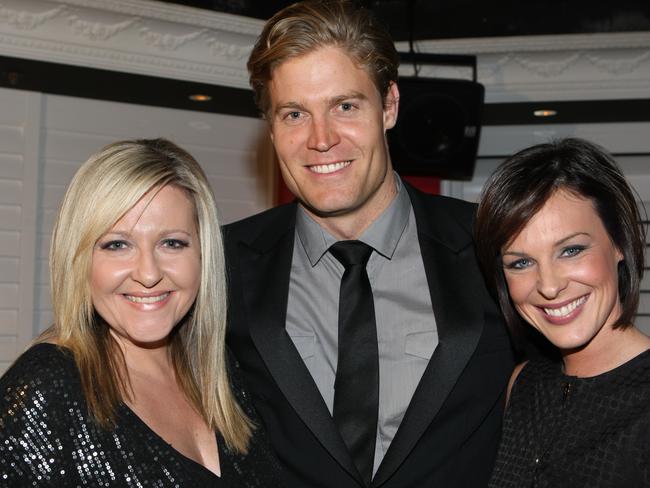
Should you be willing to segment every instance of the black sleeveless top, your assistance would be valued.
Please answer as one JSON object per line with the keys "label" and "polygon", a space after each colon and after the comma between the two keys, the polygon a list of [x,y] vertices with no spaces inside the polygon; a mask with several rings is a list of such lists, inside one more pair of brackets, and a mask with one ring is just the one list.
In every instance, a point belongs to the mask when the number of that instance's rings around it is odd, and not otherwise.
{"label": "black sleeveless top", "polygon": [[567,376],[562,373],[561,364],[541,359],[529,362],[521,371],[514,385],[504,420],[503,435],[494,471],[489,486],[493,488],[523,488],[527,487],[552,488],[623,488],[650,487],[650,349],[617,368],[595,377],[581,378]]}
{"label": "black sleeveless top", "polygon": [[[282,486],[278,465],[261,430],[254,431],[247,456],[229,451],[222,438],[217,434],[221,473],[220,477],[176,451],[153,431],[124,404],[119,407],[115,429],[108,431],[97,427],[89,417],[76,365],[68,351],[51,344],[37,344],[24,353],[0,380],[0,487],[40,486],[55,487],[165,487],[237,487],[258,488]],[[249,398],[234,382],[233,388],[238,401],[249,417],[255,419]]]}

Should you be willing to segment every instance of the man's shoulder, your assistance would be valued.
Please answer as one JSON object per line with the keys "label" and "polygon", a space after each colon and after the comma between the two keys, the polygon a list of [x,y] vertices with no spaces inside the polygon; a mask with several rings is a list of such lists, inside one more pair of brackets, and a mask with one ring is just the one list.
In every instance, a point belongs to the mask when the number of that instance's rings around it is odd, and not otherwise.
{"label": "man's shoulder", "polygon": [[226,240],[241,239],[249,240],[260,234],[270,228],[277,228],[277,226],[292,226],[295,222],[296,205],[294,202],[271,208],[240,220],[233,222],[223,226],[224,237]]}
{"label": "man's shoulder", "polygon": [[470,222],[473,218],[476,211],[476,204],[468,201],[446,196],[426,193],[410,186],[409,193],[413,206],[420,205],[436,213],[452,214],[455,217],[466,220]]}
{"label": "man's shoulder", "polygon": [[426,194],[412,187],[408,189],[411,202],[419,228],[430,234],[442,242],[454,247],[458,246],[462,247],[473,240],[473,228],[476,210],[476,204],[471,202],[441,195]]}

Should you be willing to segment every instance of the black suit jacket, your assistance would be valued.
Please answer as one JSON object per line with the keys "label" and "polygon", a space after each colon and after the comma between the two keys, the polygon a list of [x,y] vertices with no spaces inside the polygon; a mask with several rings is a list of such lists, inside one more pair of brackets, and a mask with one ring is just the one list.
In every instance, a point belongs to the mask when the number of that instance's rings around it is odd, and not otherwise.
{"label": "black suit jacket", "polygon": [[[445,487],[485,487],[493,466],[499,439],[506,385],[514,364],[509,338],[497,307],[487,292],[475,260],[471,228],[475,206],[466,202],[424,194],[405,184],[411,200],[417,224],[417,231],[439,336],[439,343],[411,400],[402,422],[372,483],[373,487],[398,488]],[[239,361],[256,407],[280,461],[286,468],[287,484],[292,487],[355,488],[364,486],[315,383],[285,329],[286,313],[295,228],[296,204],[291,203],[224,227],[229,283],[229,319],[228,342]]]}

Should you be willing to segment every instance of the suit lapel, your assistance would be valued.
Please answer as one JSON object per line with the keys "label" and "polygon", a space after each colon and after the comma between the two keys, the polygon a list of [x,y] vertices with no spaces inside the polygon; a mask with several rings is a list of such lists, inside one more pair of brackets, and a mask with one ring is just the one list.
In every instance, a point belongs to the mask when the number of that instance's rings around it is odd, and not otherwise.
{"label": "suit lapel", "polygon": [[324,401],[303,361],[286,331],[285,325],[290,275],[294,241],[296,205],[281,209],[284,213],[251,243],[239,243],[240,264],[243,291],[249,316],[251,337],[259,353],[278,386],[298,415],[328,452],[353,476],[361,482],[360,476],[341,438]]}
{"label": "suit lapel", "polygon": [[[441,215],[436,219],[434,210],[427,208],[421,197],[407,186],[417,222],[418,237],[438,331],[439,343],[420,381],[399,428],[373,481],[373,486],[379,486],[388,479],[406,458],[435,417],[473,354],[483,329],[483,318],[480,312],[481,308],[462,300],[462,297],[480,297],[482,283],[474,265],[474,254],[470,236],[458,232],[457,239],[453,238],[457,225],[449,216]],[[450,246],[450,242],[455,242],[456,246]]]}

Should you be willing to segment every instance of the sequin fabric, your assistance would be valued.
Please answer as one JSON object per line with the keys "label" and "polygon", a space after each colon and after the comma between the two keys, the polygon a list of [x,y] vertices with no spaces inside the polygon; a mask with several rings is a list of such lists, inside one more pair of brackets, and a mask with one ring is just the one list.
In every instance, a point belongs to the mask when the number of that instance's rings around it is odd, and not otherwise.
{"label": "sequin fabric", "polygon": [[614,370],[592,378],[580,378],[563,375],[559,364],[546,360],[535,360],[525,366],[516,380],[504,421],[503,436],[494,471],[489,486],[493,488],[564,488],[633,488],[650,487],[650,349]]}
{"label": "sequin fabric", "polygon": [[[5,487],[157,487],[237,487],[254,488],[283,486],[278,465],[262,432],[256,430],[247,455],[237,455],[229,451],[217,434],[222,475],[218,477],[199,464],[181,455],[152,431],[124,404],[119,408],[116,427],[110,431],[103,430],[95,425],[89,417],[81,388],[78,371],[72,358],[66,351],[51,344],[37,344],[24,353],[0,380],[0,486]],[[235,391],[242,408],[254,418],[248,396],[235,386]]]}

